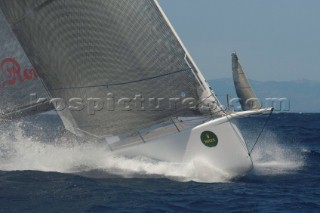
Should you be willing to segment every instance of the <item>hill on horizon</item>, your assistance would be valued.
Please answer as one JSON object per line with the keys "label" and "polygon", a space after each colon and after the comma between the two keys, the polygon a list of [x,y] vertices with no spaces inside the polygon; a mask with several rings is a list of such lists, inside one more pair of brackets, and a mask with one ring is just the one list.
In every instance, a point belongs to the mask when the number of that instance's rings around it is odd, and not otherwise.
{"label": "hill on horizon", "polygon": [[[252,87],[257,97],[262,101],[264,106],[272,105],[266,100],[269,98],[286,98],[290,103],[290,112],[297,112],[316,113],[320,112],[320,82],[311,80],[301,79],[303,80],[287,81],[263,81],[249,80]],[[227,102],[226,95],[229,94],[233,98],[237,97],[234,86],[232,78],[225,78],[221,79],[217,79],[208,81],[211,86],[219,99],[224,106]],[[289,108],[287,105],[282,107],[286,112]]]}

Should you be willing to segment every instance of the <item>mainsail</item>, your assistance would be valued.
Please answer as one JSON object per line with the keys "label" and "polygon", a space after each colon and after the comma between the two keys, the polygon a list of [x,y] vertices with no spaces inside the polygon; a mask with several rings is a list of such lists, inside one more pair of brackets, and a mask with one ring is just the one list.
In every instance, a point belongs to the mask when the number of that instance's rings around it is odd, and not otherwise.
{"label": "mainsail", "polygon": [[245,73],[244,72],[236,54],[237,53],[233,53],[232,56],[232,66],[234,83],[237,95],[242,108],[244,111],[256,109],[260,109],[261,105],[253,91],[250,85]]}
{"label": "mainsail", "polygon": [[[55,106],[67,129],[76,134],[89,134],[99,137],[120,135],[130,132],[137,132],[141,130],[179,116],[191,117],[206,113],[220,117],[223,113],[218,102],[195,64],[155,0],[29,0],[0,0],[0,7],[33,66],[41,78]],[[203,110],[209,107],[209,111]]]}
{"label": "mainsail", "polygon": [[[40,111],[45,111],[51,109],[48,103],[48,95],[37,74],[33,68],[18,41],[6,21],[0,9],[0,83],[0,94],[1,98],[0,105],[0,118],[6,118],[19,117],[25,114],[37,113]],[[42,97],[44,99],[39,99],[38,97]]]}

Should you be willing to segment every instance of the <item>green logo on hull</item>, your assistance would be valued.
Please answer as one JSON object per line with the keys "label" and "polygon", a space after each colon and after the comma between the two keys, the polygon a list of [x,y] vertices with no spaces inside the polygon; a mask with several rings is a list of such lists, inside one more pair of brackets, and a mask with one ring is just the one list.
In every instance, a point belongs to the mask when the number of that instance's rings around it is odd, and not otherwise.
{"label": "green logo on hull", "polygon": [[216,147],[218,144],[218,139],[217,135],[210,131],[206,131],[201,134],[201,140],[204,145],[208,147]]}

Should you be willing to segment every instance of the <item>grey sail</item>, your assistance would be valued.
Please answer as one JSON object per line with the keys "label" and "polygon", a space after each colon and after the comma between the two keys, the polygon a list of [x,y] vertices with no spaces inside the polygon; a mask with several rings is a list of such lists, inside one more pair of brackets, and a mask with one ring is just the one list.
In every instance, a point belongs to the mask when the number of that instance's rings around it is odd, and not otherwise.
{"label": "grey sail", "polygon": [[239,99],[241,106],[244,111],[258,109],[262,108],[261,107],[261,105],[250,85],[250,84],[244,71],[242,68],[241,64],[240,64],[237,56],[235,52],[232,55],[232,66],[234,83],[237,95]]}
{"label": "grey sail", "polygon": [[55,106],[67,129],[76,134],[87,134],[99,137],[119,135],[138,131],[160,123],[169,121],[174,117],[182,116],[189,117],[205,114],[220,115],[224,114],[201,74],[159,7],[157,1],[151,0],[0,0],[0,6],[14,32],[32,64],[42,79],[50,95]]}
{"label": "grey sail", "polygon": [[28,115],[45,111],[50,110],[51,108],[48,103],[48,95],[37,74],[28,59],[6,20],[0,9],[0,84],[0,95],[1,99],[0,104],[0,119],[9,118],[20,117],[24,115]]}

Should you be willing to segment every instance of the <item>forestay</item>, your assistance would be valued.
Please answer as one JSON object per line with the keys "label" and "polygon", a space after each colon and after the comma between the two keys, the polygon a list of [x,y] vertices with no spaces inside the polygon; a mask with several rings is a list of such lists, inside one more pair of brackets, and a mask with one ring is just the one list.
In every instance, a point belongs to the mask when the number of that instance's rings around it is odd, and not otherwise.
{"label": "forestay", "polygon": [[[133,132],[167,121],[179,116],[189,117],[196,116],[206,113],[216,116],[222,115],[220,106],[193,61],[159,7],[157,2],[152,0],[16,0],[0,0],[0,6],[28,57],[42,79],[52,98],[60,98],[53,101],[67,129],[77,134],[86,133],[97,136],[110,136]],[[209,111],[203,110],[209,106]]]}

